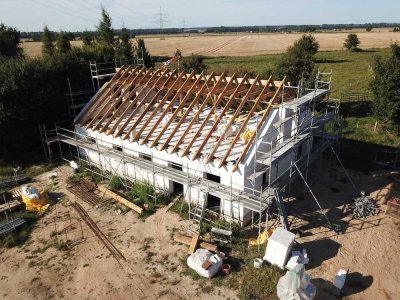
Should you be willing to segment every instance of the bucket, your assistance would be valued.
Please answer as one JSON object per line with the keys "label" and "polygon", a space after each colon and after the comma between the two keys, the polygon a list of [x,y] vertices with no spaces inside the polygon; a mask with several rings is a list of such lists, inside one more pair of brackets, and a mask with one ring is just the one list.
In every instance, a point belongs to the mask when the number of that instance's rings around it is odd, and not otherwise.
{"label": "bucket", "polygon": [[263,261],[263,260],[259,258],[255,258],[257,259],[254,259],[254,268],[258,268],[257,269],[261,268]]}
{"label": "bucket", "polygon": [[222,272],[225,276],[226,275],[230,274],[231,268],[229,264],[223,264],[222,267]]}

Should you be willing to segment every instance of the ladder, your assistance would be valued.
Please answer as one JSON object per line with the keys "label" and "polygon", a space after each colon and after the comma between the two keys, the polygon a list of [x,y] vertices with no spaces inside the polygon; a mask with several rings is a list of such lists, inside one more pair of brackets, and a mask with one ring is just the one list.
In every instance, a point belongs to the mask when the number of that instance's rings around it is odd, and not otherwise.
{"label": "ladder", "polygon": [[196,234],[200,233],[201,229],[201,225],[203,217],[204,210],[205,208],[206,197],[206,193],[204,197],[201,201],[200,198],[195,205],[189,212],[189,227],[188,231],[194,234]]}
{"label": "ladder", "polygon": [[279,214],[280,221],[282,225],[286,230],[290,230],[290,225],[289,227],[288,219],[286,211],[284,204],[284,201],[281,193],[279,189],[275,187],[274,191],[275,199],[277,206]]}

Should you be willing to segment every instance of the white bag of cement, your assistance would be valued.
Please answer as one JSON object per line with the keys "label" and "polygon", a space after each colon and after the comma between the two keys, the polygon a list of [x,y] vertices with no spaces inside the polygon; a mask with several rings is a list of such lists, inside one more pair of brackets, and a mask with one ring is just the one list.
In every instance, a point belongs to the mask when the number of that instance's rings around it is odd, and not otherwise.
{"label": "white bag of cement", "polygon": [[268,241],[266,250],[265,255],[263,259],[267,261],[271,264],[276,265],[283,269],[285,266],[294,243],[295,236],[296,235],[292,233],[284,229],[285,228],[278,227],[269,238]]}
{"label": "white bag of cement", "polygon": [[[201,249],[199,248],[198,250],[188,257],[187,262],[188,266],[192,269],[196,271],[199,275],[207,278],[211,278],[213,276],[220,270],[221,270],[223,262],[221,258],[217,255],[212,253],[209,251],[205,249]],[[209,260],[213,262],[213,263],[208,270],[203,269],[202,264],[207,260]]]}

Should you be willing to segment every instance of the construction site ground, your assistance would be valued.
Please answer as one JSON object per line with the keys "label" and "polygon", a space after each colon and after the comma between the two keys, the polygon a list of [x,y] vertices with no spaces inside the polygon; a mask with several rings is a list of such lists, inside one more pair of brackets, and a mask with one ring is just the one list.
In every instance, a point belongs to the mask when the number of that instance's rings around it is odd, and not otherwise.
{"label": "construction site ground", "polygon": [[[8,249],[0,248],[0,297],[6,299],[47,299],[51,298],[80,299],[236,299],[239,291],[223,286],[213,286],[213,280],[199,281],[186,274],[182,261],[187,257],[187,246],[173,242],[171,237],[177,232],[185,232],[188,223],[172,212],[167,212],[165,206],[143,221],[132,210],[125,214],[116,214],[110,203],[96,209],[78,199],[67,190],[66,178],[71,174],[69,168],[65,166],[36,177],[36,181],[51,188],[52,196],[59,200],[35,226],[30,238],[21,246]],[[363,220],[350,220],[352,215],[342,212],[342,206],[353,198],[353,190],[340,167],[331,161],[322,160],[317,162],[309,178],[313,189],[323,207],[328,208],[327,215],[333,221],[341,223],[345,232],[339,235],[326,228],[313,200],[309,196],[289,203],[291,219],[294,232],[301,228],[305,235],[297,240],[308,250],[310,261],[306,269],[317,289],[317,299],[335,299],[331,283],[339,268],[349,268],[349,273],[343,295],[352,299],[395,299],[399,297],[400,261],[397,257],[400,233],[400,223],[384,215],[385,205],[381,206],[380,215]],[[349,171],[357,186],[382,201],[397,192],[394,174],[377,170],[372,174]],[[83,221],[81,230],[78,215],[70,205],[71,200],[80,203],[110,240],[123,254],[128,261],[120,265]],[[53,246],[57,238],[61,244],[67,239],[77,243],[68,250]],[[67,227],[66,233],[54,235],[56,225],[58,233]],[[294,191],[301,196],[303,190],[300,186]]]}

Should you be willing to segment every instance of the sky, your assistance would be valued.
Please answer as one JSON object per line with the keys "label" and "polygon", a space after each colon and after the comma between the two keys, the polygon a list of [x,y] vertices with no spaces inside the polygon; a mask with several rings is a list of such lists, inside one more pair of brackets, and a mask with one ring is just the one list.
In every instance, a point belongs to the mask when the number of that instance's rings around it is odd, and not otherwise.
{"label": "sky", "polygon": [[110,13],[115,29],[126,27],[130,29],[141,28],[160,28],[160,7],[161,9],[164,28],[172,27],[177,28],[224,26],[265,25],[294,25],[345,24],[352,23],[356,24],[385,22],[390,23],[400,23],[400,0],[253,0],[130,0],[0,0],[0,23],[14,27],[21,31],[41,31],[46,24],[53,31],[69,31],[94,30],[100,19],[100,7],[102,6]]}

